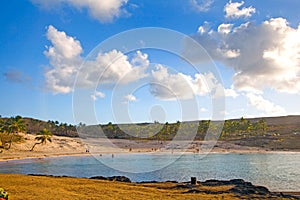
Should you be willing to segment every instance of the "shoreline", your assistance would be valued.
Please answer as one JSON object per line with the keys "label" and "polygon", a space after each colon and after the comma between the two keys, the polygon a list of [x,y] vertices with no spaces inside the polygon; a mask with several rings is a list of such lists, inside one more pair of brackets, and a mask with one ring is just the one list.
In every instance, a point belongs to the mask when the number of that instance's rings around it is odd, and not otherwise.
{"label": "shoreline", "polygon": [[69,157],[89,157],[98,156],[99,154],[104,155],[122,155],[126,154],[130,155],[150,155],[148,154],[155,155],[190,155],[195,155],[218,154],[271,154],[296,154],[300,153],[299,151],[281,151],[261,150],[257,150],[247,151],[235,149],[232,151],[218,151],[220,150],[215,151],[213,150],[209,152],[201,152],[197,153],[190,151],[173,151],[175,152],[168,151],[154,151],[156,152],[144,150],[146,151],[137,150],[139,151],[125,152],[116,151],[106,152],[88,152],[90,153],[82,152],[73,152],[57,153],[53,153],[47,154],[44,152],[38,152],[37,151],[35,155],[27,155],[29,154],[23,155],[18,155],[3,156],[5,157],[0,156],[0,164],[5,163],[12,161],[34,160],[38,160],[50,158]]}
{"label": "shoreline", "polygon": [[[130,199],[217,199],[239,199],[243,198],[252,199],[299,199],[300,192],[278,191],[271,191],[267,188],[263,186],[255,185],[242,179],[220,180],[215,180],[197,181],[195,185],[190,182],[177,182],[173,181],[159,182],[133,182],[128,178],[124,176],[103,177],[99,176],[88,178],[79,178],[67,176],[28,175],[16,174],[0,174],[0,182],[5,183],[4,188],[12,199],[44,199],[44,194],[47,194],[48,199],[56,199],[58,194],[61,199],[86,199],[86,197],[93,197],[93,199],[123,199],[124,195]],[[40,192],[42,189],[43,193]]]}

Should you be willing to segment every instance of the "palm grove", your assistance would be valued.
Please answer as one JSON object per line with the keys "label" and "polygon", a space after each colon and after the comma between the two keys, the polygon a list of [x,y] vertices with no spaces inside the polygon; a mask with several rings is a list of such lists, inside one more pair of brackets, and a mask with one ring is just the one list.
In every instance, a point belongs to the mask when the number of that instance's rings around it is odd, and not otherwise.
{"label": "palm grove", "polygon": [[226,120],[222,123],[215,122],[208,120],[185,122],[167,123],[162,124],[158,122],[151,123],[129,124],[121,124],[123,125],[109,123],[104,125],[87,126],[81,122],[77,128],[80,133],[82,129],[84,133],[89,133],[89,136],[95,135],[99,135],[99,129],[107,138],[116,139],[136,139],[159,140],[170,140],[175,137],[178,139],[190,139],[192,135],[195,140],[203,140],[206,136],[208,132],[220,132],[217,130],[221,130],[219,139],[223,140],[227,140],[238,138],[245,138],[252,137],[265,136],[268,128],[265,119],[249,120],[243,118],[233,120]]}
{"label": "palm grove", "polygon": [[[0,118],[0,149],[10,149],[13,143],[21,142],[25,139],[18,133],[25,133],[36,134],[35,142],[30,150],[33,151],[36,145],[45,144],[52,141],[51,138],[52,134],[60,136],[79,137],[76,128],[79,132],[83,129],[93,135],[93,131],[100,127],[105,137],[117,139],[139,139],[156,140],[160,141],[165,140],[170,140],[177,136],[180,129],[185,131],[176,139],[190,139],[191,135],[194,135],[194,140],[203,140],[209,130],[213,132],[219,130],[218,123],[214,123],[209,120],[205,120],[194,122],[186,122],[166,123],[162,124],[158,122],[137,124],[122,124],[122,126],[110,123],[102,125],[87,126],[81,122],[78,126],[70,125],[56,121],[47,121],[49,122],[28,118],[22,118],[20,115],[15,117],[7,118]],[[218,139],[225,140],[262,136],[266,135],[267,129],[267,124],[264,119],[248,120],[244,118],[241,118],[236,120],[225,120],[225,122],[220,124],[221,128],[220,138]]]}
{"label": "palm grove", "polygon": [[[14,142],[22,142],[23,138],[20,134],[21,133],[26,133],[27,131],[27,126],[25,122],[21,116],[15,116],[17,117],[13,117],[6,119],[0,119],[0,148],[4,149],[9,150]],[[52,142],[51,138],[52,134],[50,131],[45,128],[36,134],[38,135],[34,138],[39,142],[36,142],[30,150],[32,151],[37,144],[45,144],[47,141]],[[4,150],[0,150],[1,153]]]}

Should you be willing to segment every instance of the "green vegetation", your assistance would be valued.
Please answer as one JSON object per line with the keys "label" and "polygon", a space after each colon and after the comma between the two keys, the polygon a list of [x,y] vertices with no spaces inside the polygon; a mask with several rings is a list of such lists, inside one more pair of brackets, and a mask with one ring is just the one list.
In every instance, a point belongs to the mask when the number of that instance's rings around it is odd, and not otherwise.
{"label": "green vegetation", "polygon": [[17,117],[12,117],[8,119],[5,120],[1,119],[0,124],[0,147],[3,148],[10,149],[13,142],[16,142],[21,140],[21,138],[19,135],[20,132],[26,132],[26,127],[23,120],[21,116],[15,116]]}
{"label": "green vegetation", "polygon": [[50,131],[45,128],[43,130],[38,133],[37,132],[37,137],[35,137],[35,141],[36,140],[40,142],[34,144],[30,151],[33,151],[36,145],[41,144],[45,144],[48,142],[46,141],[52,142],[51,136],[53,135]]}
{"label": "green vegetation", "polygon": [[[106,137],[110,139],[148,140],[153,140],[159,142],[167,141],[176,138],[176,140],[212,140],[216,139],[233,143],[238,145],[268,148],[273,150],[278,149],[300,149],[300,143],[298,142],[300,138],[300,116],[273,117],[267,118],[246,119],[244,118],[229,120],[225,120],[225,123],[215,121],[205,120],[189,122],[164,123],[164,124],[158,122],[150,123],[128,124],[115,124],[111,123],[100,125],[86,125],[80,122],[77,126],[57,121],[45,121],[29,118],[23,118],[19,116],[10,118],[0,118],[0,148],[9,149],[12,143],[22,141],[22,137],[17,132],[24,132],[24,124],[27,134],[34,134],[38,133],[45,128],[50,131],[53,135],[59,136],[78,137],[79,132],[81,137]],[[207,135],[211,136],[208,139]]]}
{"label": "green vegetation", "polygon": [[[17,117],[4,118],[0,118],[0,153],[2,153],[4,149],[9,150],[14,142],[21,142],[25,139],[18,133],[37,133],[37,137],[35,139],[39,141],[39,143],[35,143],[32,149],[33,150],[36,144],[44,144],[48,141],[51,142],[51,138],[52,134],[47,128],[42,129],[43,124],[47,127],[52,127],[52,123],[51,121],[48,123],[33,119],[25,118],[20,117],[22,116],[15,116]],[[60,125],[53,127],[56,129],[60,128],[67,129],[68,125],[64,124],[58,124]]]}
{"label": "green vegetation", "polygon": [[8,193],[2,188],[0,188],[0,200],[8,200]]}
{"label": "green vegetation", "polygon": [[24,125],[24,121],[23,121],[21,116],[17,116],[15,117],[11,117],[7,122],[7,131],[11,136],[9,141],[9,145],[8,149],[12,148],[11,147],[12,142],[14,141],[14,137],[19,135],[17,134],[21,132],[26,132],[26,126]]}
{"label": "green vegetation", "polygon": [[[224,124],[215,122],[211,122],[210,120],[204,120],[197,122],[177,122],[172,124],[167,122],[164,124],[155,123],[148,127],[149,123],[139,124],[124,124],[120,125],[109,123],[106,125],[99,125],[103,131],[105,135],[109,138],[121,139],[135,139],[146,138],[149,140],[171,140],[176,136],[177,139],[187,139],[194,138],[194,135],[196,140],[203,140],[207,133],[209,131],[213,132],[218,129],[223,125],[223,127],[220,137],[223,140],[235,138],[240,137],[246,137],[258,135],[262,135],[266,134],[267,130],[267,124],[264,119],[254,120],[251,121],[243,118],[239,120],[226,120]],[[89,130],[86,126],[85,130]],[[131,133],[129,135],[125,133]]]}

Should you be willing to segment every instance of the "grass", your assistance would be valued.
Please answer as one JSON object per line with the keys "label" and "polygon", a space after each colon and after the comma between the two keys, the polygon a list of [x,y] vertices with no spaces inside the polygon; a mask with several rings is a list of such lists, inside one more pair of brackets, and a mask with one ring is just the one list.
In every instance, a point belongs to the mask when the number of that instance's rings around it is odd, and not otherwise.
{"label": "grass", "polygon": [[[220,194],[216,195],[210,194],[188,194],[184,193],[189,189],[176,189],[174,183],[166,183],[144,184],[113,182],[94,180],[82,178],[54,177],[33,176],[6,174],[4,175],[0,174],[0,187],[3,187],[9,194],[10,200],[25,200],[23,199],[38,200],[42,199],[47,200],[62,199],[67,200],[82,199],[86,200],[101,199],[145,199],[202,199],[240,199],[232,194]],[[223,190],[226,188],[218,187],[220,188],[214,187],[213,190]]]}
{"label": "grass", "polygon": [[234,193],[227,192],[227,191],[235,186],[231,185],[211,186],[198,185],[194,187],[202,193],[186,193],[190,188],[182,187],[187,185],[186,184],[169,182],[161,183],[128,183],[107,181],[82,178],[59,177],[34,176],[10,174],[0,174],[0,187],[4,188],[9,194],[9,200],[22,200],[26,199],[35,200],[53,200],[57,199],[62,200],[92,200],[103,199],[118,200],[123,199],[127,200],[142,199],[144,200],[153,199],[175,200],[184,199],[190,200],[195,199],[201,199],[205,200],[214,199],[226,200],[245,199],[286,199],[272,196],[259,196],[255,195],[249,196],[240,196]]}

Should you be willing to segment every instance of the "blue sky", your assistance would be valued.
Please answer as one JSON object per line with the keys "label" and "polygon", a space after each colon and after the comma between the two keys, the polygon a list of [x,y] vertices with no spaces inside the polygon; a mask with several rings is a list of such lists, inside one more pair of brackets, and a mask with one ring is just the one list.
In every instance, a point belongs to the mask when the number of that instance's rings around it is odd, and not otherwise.
{"label": "blue sky", "polygon": [[[74,124],[83,121],[87,123],[95,123],[93,119],[83,117],[78,120],[78,115],[90,115],[83,110],[91,103],[97,123],[118,122],[143,122],[148,121],[173,122],[178,120],[207,119],[213,118],[219,93],[217,91],[222,90],[225,107],[220,115],[226,118],[272,116],[300,114],[300,38],[300,15],[299,10],[300,2],[295,0],[238,1],[194,0],[176,0],[172,1],[128,0],[79,1],[75,0],[5,0],[0,2],[0,86],[1,94],[0,115],[5,116],[19,115],[46,120],[57,120]],[[156,49],[144,49],[144,41],[139,41],[141,49],[127,53],[127,46],[111,44],[109,50],[96,49],[90,63],[84,62],[87,55],[96,47],[111,37],[128,30],[146,27],[158,27],[177,31],[194,39],[206,50],[215,69],[213,73],[200,55],[191,54],[190,58],[197,63],[201,63],[197,69],[178,55]],[[173,41],[181,52],[193,51],[193,47],[183,41]],[[77,100],[72,98],[75,92],[85,90],[86,97],[81,100],[79,105],[73,105]],[[118,57],[119,59],[104,71],[104,65]],[[159,34],[150,36],[158,40],[165,40]],[[75,79],[79,72],[82,78]],[[123,118],[124,113],[128,114],[129,118]],[[74,109],[78,111],[74,118]]]}

